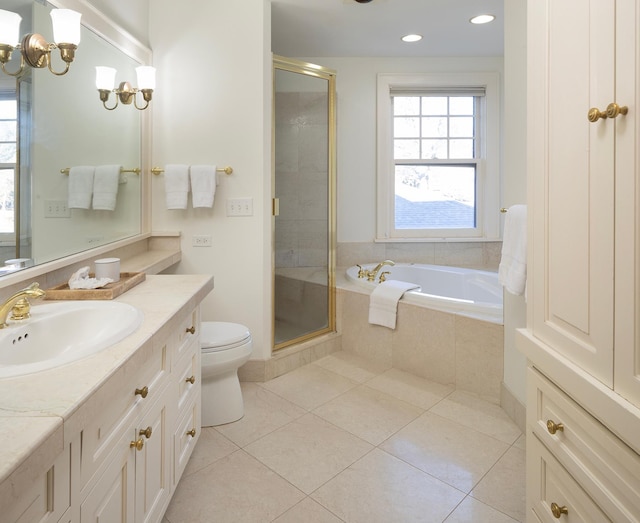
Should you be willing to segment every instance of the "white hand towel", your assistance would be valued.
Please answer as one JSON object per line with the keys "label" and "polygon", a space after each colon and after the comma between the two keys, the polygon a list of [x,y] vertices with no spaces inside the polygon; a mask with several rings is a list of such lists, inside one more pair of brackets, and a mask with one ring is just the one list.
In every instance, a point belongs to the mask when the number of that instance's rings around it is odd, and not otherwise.
{"label": "white hand towel", "polygon": [[78,166],[76,167],[71,167],[69,171],[68,192],[68,208],[86,209],[90,209],[92,195],[93,191],[95,166]]}
{"label": "white hand towel", "polygon": [[192,195],[192,204],[194,208],[203,207],[212,207],[213,205],[216,188],[216,166],[204,165],[195,165],[190,167],[190,172]]}
{"label": "white hand towel", "polygon": [[381,283],[375,288],[370,297],[369,316],[369,323],[384,326],[395,330],[397,314],[397,303],[406,291],[419,288],[417,284],[395,280],[388,280]]}
{"label": "white hand towel", "polygon": [[174,165],[166,165],[164,173],[165,183],[166,201],[167,209],[186,209],[188,200],[189,184],[189,165],[176,164]]}
{"label": "white hand towel", "polygon": [[526,277],[527,223],[527,209],[526,205],[515,205],[508,208],[505,218],[501,259],[499,266],[499,280],[508,292],[516,295],[520,295],[524,294],[526,286]]}
{"label": "white hand towel", "polygon": [[119,183],[119,178],[122,167],[119,165],[104,165],[96,167],[95,172],[93,195],[93,202],[92,207],[96,210],[107,210],[111,211],[115,210]]}

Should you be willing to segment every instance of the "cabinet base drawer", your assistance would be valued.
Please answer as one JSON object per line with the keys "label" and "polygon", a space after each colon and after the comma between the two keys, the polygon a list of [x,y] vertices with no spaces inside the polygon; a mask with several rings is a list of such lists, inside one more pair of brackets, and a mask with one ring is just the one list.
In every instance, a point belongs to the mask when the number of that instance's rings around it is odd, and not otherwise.
{"label": "cabinet base drawer", "polygon": [[201,429],[200,424],[200,403],[197,397],[193,399],[190,404],[184,408],[183,415],[179,420],[177,424],[173,439],[174,447],[174,462],[173,466],[174,470],[174,485],[177,485],[187,464],[199,437]]}

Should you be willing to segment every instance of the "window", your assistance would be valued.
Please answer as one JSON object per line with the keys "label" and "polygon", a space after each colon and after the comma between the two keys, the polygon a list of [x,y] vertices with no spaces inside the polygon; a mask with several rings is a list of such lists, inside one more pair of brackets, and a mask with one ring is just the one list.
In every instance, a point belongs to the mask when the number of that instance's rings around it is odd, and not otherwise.
{"label": "window", "polygon": [[0,234],[14,233],[14,181],[17,157],[17,101],[14,91],[9,94],[0,91]]}
{"label": "window", "polygon": [[433,239],[454,238],[463,239],[494,239],[498,237],[498,210],[499,192],[497,75],[489,73],[463,74],[379,75],[378,82],[378,240]]}

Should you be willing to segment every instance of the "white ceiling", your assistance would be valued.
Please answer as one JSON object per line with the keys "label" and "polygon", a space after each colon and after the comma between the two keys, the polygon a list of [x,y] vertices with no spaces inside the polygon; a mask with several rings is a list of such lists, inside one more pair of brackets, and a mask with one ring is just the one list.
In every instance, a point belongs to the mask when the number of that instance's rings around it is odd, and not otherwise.
{"label": "white ceiling", "polygon": [[[373,0],[368,3],[359,3],[354,0],[272,0],[272,49],[275,54],[292,57],[390,57],[445,56],[503,56],[503,0]],[[474,25],[468,22],[472,16],[488,13],[496,15],[496,20],[490,24]],[[417,33],[424,36],[419,43],[409,44],[402,42],[399,38],[408,33]]]}

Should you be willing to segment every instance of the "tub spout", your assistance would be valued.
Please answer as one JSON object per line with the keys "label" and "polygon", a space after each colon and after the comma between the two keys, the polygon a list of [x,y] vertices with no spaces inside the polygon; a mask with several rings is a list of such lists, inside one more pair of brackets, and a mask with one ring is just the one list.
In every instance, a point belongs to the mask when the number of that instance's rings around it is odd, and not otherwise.
{"label": "tub spout", "polygon": [[387,265],[392,266],[396,263],[390,260],[386,260],[380,263],[370,271],[366,271],[367,281],[375,281],[375,279],[377,275],[382,268],[383,266]]}

